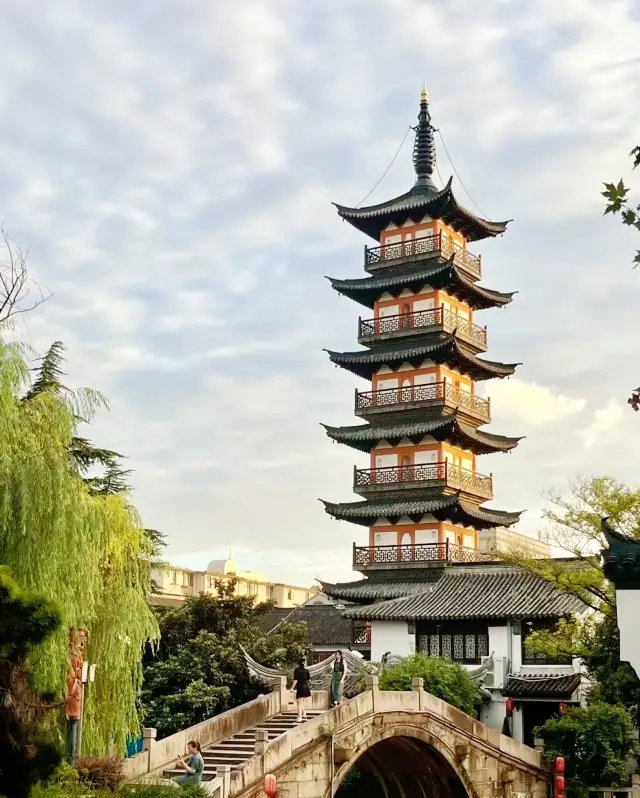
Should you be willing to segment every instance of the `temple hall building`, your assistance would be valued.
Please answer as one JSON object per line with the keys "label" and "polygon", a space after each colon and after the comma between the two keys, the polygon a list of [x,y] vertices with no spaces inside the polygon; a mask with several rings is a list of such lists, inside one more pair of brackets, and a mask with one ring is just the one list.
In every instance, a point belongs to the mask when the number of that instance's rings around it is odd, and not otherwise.
{"label": "temple hall building", "polygon": [[552,661],[527,653],[526,636],[586,608],[538,577],[500,561],[500,553],[512,546],[542,559],[551,555],[547,545],[512,531],[522,512],[492,507],[493,479],[484,463],[489,455],[509,456],[521,438],[489,431],[492,403],[477,385],[513,375],[518,364],[487,359],[489,337],[482,312],[510,305],[515,294],[483,286],[484,260],[474,252],[474,244],[503,235],[508,223],[485,220],[464,208],[455,196],[451,179],[441,188],[436,183],[436,151],[428,94],[422,91],[413,155],[415,182],[408,192],[375,206],[353,208],[337,205],[338,215],[371,240],[364,252],[364,276],[356,279],[330,279],[332,288],[364,309],[357,328],[358,350],[328,352],[331,362],[362,379],[362,388],[356,390],[354,412],[360,423],[343,427],[325,426],[329,438],[352,449],[359,462],[353,470],[354,501],[339,503],[323,501],[327,514],[362,531],[353,547],[353,567],[362,578],[343,584],[321,582],[323,593],[338,603],[361,637],[368,637],[370,658],[379,662],[386,654],[405,656],[417,651],[451,659],[482,675],[485,704],[481,719],[501,729],[507,721],[515,738],[532,743],[532,730],[566,703],[582,701],[585,684],[579,661]]}

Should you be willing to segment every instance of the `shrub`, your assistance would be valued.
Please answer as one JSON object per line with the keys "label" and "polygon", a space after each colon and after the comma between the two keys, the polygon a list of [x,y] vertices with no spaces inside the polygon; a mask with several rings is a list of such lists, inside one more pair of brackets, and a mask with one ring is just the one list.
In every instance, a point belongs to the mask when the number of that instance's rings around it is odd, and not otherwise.
{"label": "shrub", "polygon": [[76,762],[75,767],[79,775],[81,781],[85,784],[100,789],[115,791],[124,780],[123,769],[123,760],[112,757],[82,757]]}
{"label": "shrub", "polygon": [[565,757],[568,794],[585,795],[589,786],[606,787],[625,785],[627,778],[627,759],[631,752],[633,744],[631,737],[633,726],[629,713],[623,706],[595,702],[586,707],[570,707],[563,716],[549,719],[533,732],[545,740],[545,758],[551,765],[559,755]]}
{"label": "shrub", "polygon": [[167,784],[142,784],[133,788],[126,788],[123,792],[126,798],[206,798],[207,794],[202,786],[195,784],[186,784],[177,789],[175,785]]}
{"label": "shrub", "polygon": [[475,715],[477,708],[482,704],[482,694],[468,671],[460,665],[447,660],[418,653],[384,670],[380,677],[379,684],[380,690],[410,691],[413,677],[421,677],[424,681],[424,689],[433,695],[460,709],[470,715]]}

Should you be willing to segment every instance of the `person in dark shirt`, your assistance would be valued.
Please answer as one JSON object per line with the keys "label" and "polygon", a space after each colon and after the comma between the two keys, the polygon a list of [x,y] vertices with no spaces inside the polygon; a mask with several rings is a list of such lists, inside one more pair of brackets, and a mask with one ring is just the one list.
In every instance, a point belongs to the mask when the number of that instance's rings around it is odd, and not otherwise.
{"label": "person in dark shirt", "polygon": [[295,692],[298,713],[297,722],[301,723],[307,720],[306,708],[305,707],[306,699],[311,696],[310,683],[310,674],[305,665],[305,661],[301,659],[293,674],[293,679],[292,692]]}

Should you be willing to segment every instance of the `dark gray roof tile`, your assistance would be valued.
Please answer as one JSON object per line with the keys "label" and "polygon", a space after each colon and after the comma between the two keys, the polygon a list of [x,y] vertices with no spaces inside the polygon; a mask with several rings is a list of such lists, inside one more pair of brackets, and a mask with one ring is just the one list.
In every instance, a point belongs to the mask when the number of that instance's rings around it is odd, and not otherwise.
{"label": "dark gray roof tile", "polygon": [[553,676],[515,675],[509,676],[506,685],[501,691],[503,695],[514,698],[522,697],[533,698],[562,698],[569,699],[579,686],[581,681],[581,675],[577,673],[567,675]]}
{"label": "dark gray roof tile", "polygon": [[559,591],[549,583],[536,575],[517,569],[501,567],[457,567],[445,573],[432,589],[400,598],[359,608],[349,608],[344,612],[347,617],[371,620],[426,620],[471,619],[524,619],[561,617],[584,609],[584,605],[575,598]]}

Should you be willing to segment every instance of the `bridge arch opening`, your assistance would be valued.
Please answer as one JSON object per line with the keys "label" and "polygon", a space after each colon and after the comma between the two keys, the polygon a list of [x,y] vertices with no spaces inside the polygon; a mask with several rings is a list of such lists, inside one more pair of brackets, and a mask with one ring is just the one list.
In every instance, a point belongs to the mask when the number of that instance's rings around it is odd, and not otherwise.
{"label": "bridge arch opening", "polygon": [[335,794],[335,798],[469,798],[470,792],[465,786],[461,777],[447,759],[436,748],[420,739],[403,735],[384,738],[369,747],[347,769]]}

